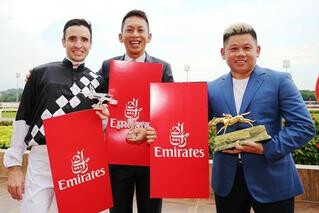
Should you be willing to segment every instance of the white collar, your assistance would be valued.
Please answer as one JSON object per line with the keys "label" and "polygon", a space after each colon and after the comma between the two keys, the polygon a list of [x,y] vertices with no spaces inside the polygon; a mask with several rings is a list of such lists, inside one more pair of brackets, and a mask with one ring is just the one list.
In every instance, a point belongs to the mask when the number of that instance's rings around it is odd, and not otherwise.
{"label": "white collar", "polygon": [[141,56],[135,59],[132,58],[126,54],[125,53],[124,60],[124,61],[128,61],[141,62],[145,62],[146,56],[145,51]]}
{"label": "white collar", "polygon": [[73,69],[75,69],[82,64],[86,63],[85,62],[84,60],[80,62],[77,62],[72,60],[68,57],[66,55],[66,59],[68,59],[73,65]]}

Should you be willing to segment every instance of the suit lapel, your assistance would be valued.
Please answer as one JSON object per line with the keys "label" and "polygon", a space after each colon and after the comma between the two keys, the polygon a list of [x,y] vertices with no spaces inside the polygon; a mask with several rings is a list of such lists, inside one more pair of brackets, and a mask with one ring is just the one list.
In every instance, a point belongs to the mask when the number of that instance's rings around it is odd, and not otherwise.
{"label": "suit lapel", "polygon": [[[223,81],[221,81],[221,87],[222,95],[227,105],[229,110],[232,115],[236,115],[237,114],[236,111],[235,103],[234,99],[233,86],[231,73],[229,73],[223,77]],[[226,113],[226,112],[227,111],[223,112]]]}
{"label": "suit lapel", "polygon": [[148,52],[145,52],[145,62],[153,63],[153,60],[151,56],[146,53]]}
{"label": "suit lapel", "polygon": [[245,113],[250,103],[254,97],[256,93],[262,84],[264,79],[263,78],[262,76],[264,73],[262,69],[256,65],[251,75],[243,97],[242,103],[240,109],[240,114]]}
{"label": "suit lapel", "polygon": [[119,59],[116,60],[120,60],[124,61],[125,59],[125,54],[121,56],[120,55]]}

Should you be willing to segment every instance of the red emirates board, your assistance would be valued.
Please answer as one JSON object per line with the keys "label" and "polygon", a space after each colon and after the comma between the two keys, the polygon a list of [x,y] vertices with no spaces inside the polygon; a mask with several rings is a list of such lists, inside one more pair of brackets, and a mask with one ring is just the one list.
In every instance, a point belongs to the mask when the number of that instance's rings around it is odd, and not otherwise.
{"label": "red emirates board", "polygon": [[126,140],[126,136],[131,125],[132,121],[134,121],[136,125],[143,126],[148,125],[150,120],[149,116],[150,96],[150,92],[149,87],[151,82],[161,82],[162,78],[162,64],[119,61],[113,60],[110,65],[109,88],[109,93],[118,101],[118,105],[109,105],[110,116],[106,131],[106,140],[109,152],[108,154],[110,164],[136,165],[145,166],[149,166],[149,144],[145,143],[133,143]]}
{"label": "red emirates board", "polygon": [[208,116],[207,87],[207,83],[151,83],[151,123],[157,132],[157,139],[151,145],[150,161],[151,195],[152,198],[209,198],[209,192],[208,132]]}
{"label": "red emirates board", "polygon": [[113,206],[112,196],[109,175],[106,145],[104,139],[101,120],[96,114],[96,110],[84,110],[84,111],[72,113],[44,120],[45,134],[54,186],[59,213],[67,213],[71,212],[86,213],[94,213],[102,211]]}

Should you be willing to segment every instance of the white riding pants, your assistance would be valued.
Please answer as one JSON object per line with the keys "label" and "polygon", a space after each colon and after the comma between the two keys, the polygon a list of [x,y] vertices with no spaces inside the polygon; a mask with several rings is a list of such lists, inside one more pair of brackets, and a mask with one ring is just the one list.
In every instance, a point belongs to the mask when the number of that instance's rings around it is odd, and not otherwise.
{"label": "white riding pants", "polygon": [[21,213],[48,213],[54,197],[53,207],[54,211],[50,212],[57,212],[56,203],[54,193],[53,183],[49,161],[47,149],[47,145],[40,145],[38,146],[33,146],[29,154],[28,164],[26,177],[25,184],[25,193],[24,191],[21,207]]}

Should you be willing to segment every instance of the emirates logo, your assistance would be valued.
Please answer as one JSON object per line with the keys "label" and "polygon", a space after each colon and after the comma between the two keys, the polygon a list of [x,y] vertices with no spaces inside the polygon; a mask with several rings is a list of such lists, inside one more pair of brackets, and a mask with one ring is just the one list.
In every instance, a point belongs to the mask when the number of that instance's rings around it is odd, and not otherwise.
{"label": "emirates logo", "polygon": [[75,174],[83,174],[87,172],[89,168],[88,169],[88,164],[89,158],[85,158],[83,152],[83,150],[79,151],[77,151],[77,153],[73,156],[71,160],[71,164],[72,172]]}
{"label": "emirates logo", "polygon": [[149,122],[143,121],[138,121],[138,120],[140,117],[140,113],[142,112],[143,108],[141,107],[139,107],[139,102],[138,98],[133,98],[125,104],[124,115],[126,119],[127,120],[119,120],[115,118],[110,118],[110,127],[118,130],[122,129],[139,128],[145,128],[149,127]]}
{"label": "emirates logo", "polygon": [[125,112],[125,116],[127,119],[131,119],[136,120],[139,118],[140,112],[141,112],[143,108],[139,108],[138,105],[138,99],[136,98],[134,98],[126,104]]}
{"label": "emirates logo", "polygon": [[71,177],[60,179],[58,181],[58,189],[61,190],[66,190],[70,188],[75,187],[82,184],[86,182],[94,181],[96,178],[100,178],[104,176],[105,175],[107,170],[104,167],[98,168],[94,170],[89,170],[88,161],[89,163],[90,158],[88,158],[84,157],[84,153],[82,149],[81,151],[77,151],[75,155],[72,157],[71,161],[71,165],[72,171],[74,175]]}
{"label": "emirates logo", "polygon": [[177,146],[181,148],[185,147],[187,143],[187,138],[189,137],[189,133],[185,132],[184,131],[184,123],[178,123],[170,129],[170,143],[175,146]]}
{"label": "emirates logo", "polygon": [[[203,149],[192,147],[190,145],[187,149],[186,146],[190,135],[191,134],[185,131],[184,130],[184,123],[182,123],[178,122],[178,123],[170,128],[170,135],[169,133],[170,144],[174,146],[172,147],[167,147],[169,148],[158,146],[154,146],[153,153],[154,151],[154,156],[158,158],[201,158],[205,157],[205,150]],[[191,140],[190,143],[191,145]]]}

